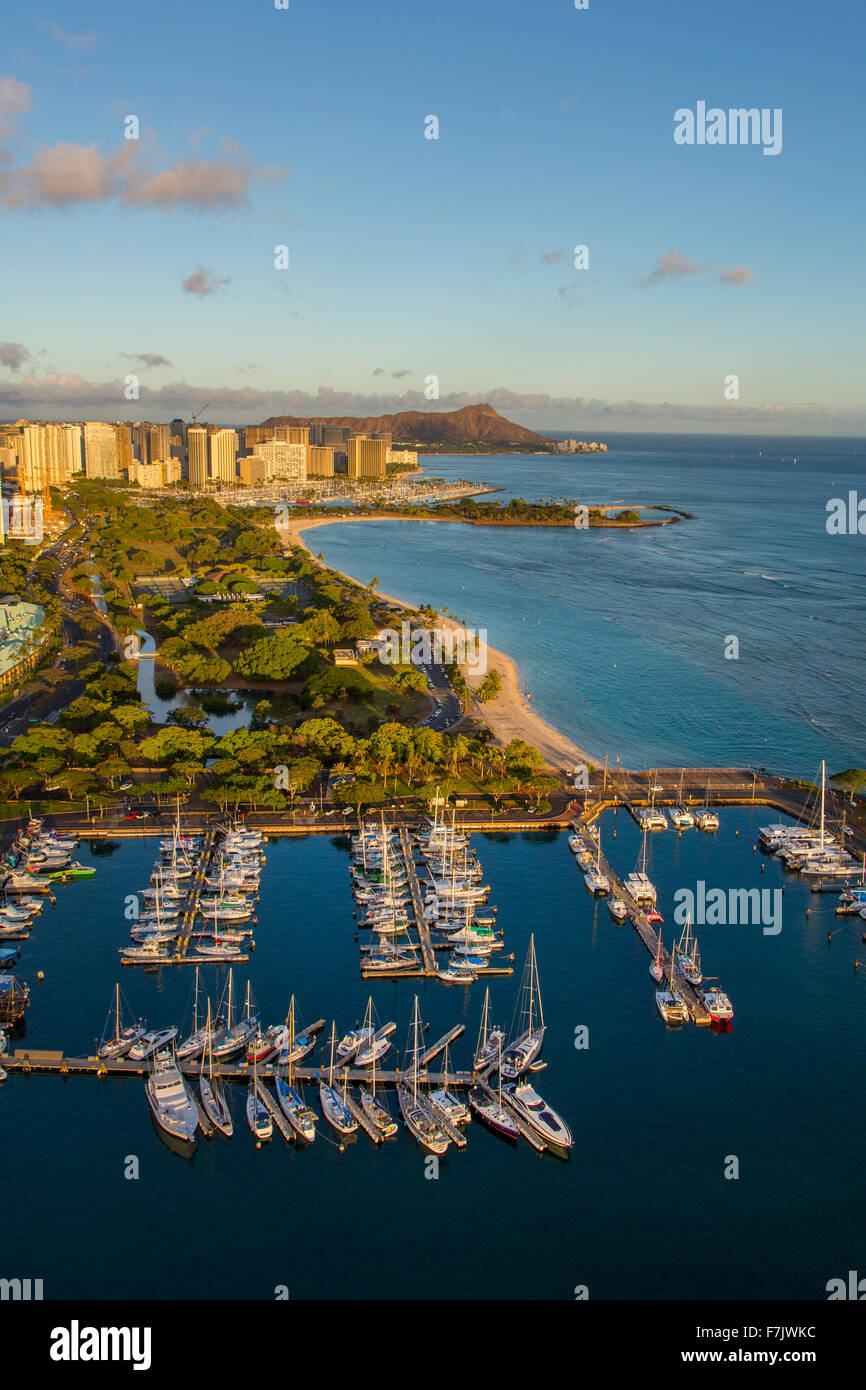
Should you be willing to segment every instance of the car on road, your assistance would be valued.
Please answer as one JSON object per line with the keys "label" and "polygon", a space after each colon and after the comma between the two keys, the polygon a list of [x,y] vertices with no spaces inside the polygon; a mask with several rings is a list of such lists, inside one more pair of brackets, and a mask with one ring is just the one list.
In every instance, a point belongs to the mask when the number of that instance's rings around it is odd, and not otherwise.
{"label": "car on road", "polygon": [[133,780],[129,779],[122,781],[119,785],[119,791],[127,791],[133,788],[135,784]]}
{"label": "car on road", "polygon": [[350,816],[354,814],[353,807],[343,807],[341,813],[345,816]]}
{"label": "car on road", "polygon": [[145,811],[129,811],[121,818],[126,820],[133,819],[131,820],[148,819],[150,813]]}

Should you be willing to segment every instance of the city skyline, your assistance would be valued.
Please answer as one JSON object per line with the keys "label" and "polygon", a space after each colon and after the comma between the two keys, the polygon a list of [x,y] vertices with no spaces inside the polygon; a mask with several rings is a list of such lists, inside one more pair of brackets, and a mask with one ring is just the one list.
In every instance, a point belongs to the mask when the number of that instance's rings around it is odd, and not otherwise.
{"label": "city skyline", "polygon": [[[559,6],[528,14],[511,1],[466,13],[449,1],[431,16],[386,5],[376,25],[345,3],[323,14],[264,6],[241,14],[219,2],[206,15],[178,12],[159,0],[147,26],[101,3],[80,8],[73,31],[20,10],[11,16],[0,88],[0,211],[8,262],[17,266],[0,327],[0,418],[187,418],[209,401],[213,423],[242,426],[276,414],[377,414],[413,408],[440,410],[483,401],[533,429],[858,435],[866,426],[860,390],[862,350],[854,295],[859,267],[855,59],[803,16],[785,24],[735,4],[720,22],[675,2],[659,17],[645,6]],[[753,146],[678,145],[675,114],[702,104],[784,112],[784,138],[774,159]],[[128,377],[138,378],[138,398],[123,398]],[[738,377],[739,399],[724,396],[729,377]]]}

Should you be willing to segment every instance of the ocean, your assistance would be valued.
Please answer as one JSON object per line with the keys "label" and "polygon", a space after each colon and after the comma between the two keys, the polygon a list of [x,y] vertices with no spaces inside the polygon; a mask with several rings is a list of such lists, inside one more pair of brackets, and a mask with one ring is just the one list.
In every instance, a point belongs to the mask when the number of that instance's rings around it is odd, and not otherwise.
{"label": "ocean", "polygon": [[646,435],[609,437],[606,456],[439,456],[423,460],[426,475],[482,481],[502,489],[500,497],[578,499],[585,504],[666,504],[691,513],[696,519],[657,529],[627,530],[467,527],[458,523],[347,522],[309,532],[308,543],[337,569],[410,601],[447,608],[515,660],[536,711],[599,759],[630,766],[765,766],[781,774],[814,778],[823,757],[831,773],[866,764],[866,707],[861,694],[866,676],[863,601],[866,537],[827,533],[827,502],[866,485],[866,441]]}

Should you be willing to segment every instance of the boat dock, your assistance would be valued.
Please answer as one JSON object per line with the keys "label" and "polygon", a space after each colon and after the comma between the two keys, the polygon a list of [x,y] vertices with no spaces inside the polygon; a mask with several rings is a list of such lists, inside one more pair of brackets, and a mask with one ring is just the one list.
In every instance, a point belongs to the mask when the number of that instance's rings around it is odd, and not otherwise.
{"label": "boat dock", "polygon": [[465,1032],[464,1024],[458,1024],[449,1032],[428,1048],[420,1055],[418,1064],[421,1068],[425,1065]]}
{"label": "boat dock", "polygon": [[343,1098],[344,1102],[352,1115],[374,1143],[378,1144],[384,1142],[384,1136],[371,1121],[362,1108],[353,1098],[347,1090]]}
{"label": "boat dock", "polygon": [[186,957],[188,953],[204,879],[210,865],[215,843],[215,831],[208,828],[193,878],[190,892],[181,925],[176,955]]}
{"label": "boat dock", "polygon": [[291,1144],[294,1140],[294,1133],[280,1106],[264,1084],[261,1078],[257,1079],[256,1092],[270,1115],[274,1125],[279,1131],[286,1142]]}
{"label": "boat dock", "polygon": [[401,825],[399,829],[399,839],[407,874],[413,911],[423,958],[425,975],[436,975],[437,969],[429,929],[424,913],[414,856],[406,827]]}
{"label": "boat dock", "polygon": [[[628,891],[602,850],[600,856],[600,869],[610,882],[612,896],[621,898],[625,904],[631,924],[651,956],[655,958],[658,954],[659,944],[658,936],[649,922],[643,910]],[[696,990],[679,974],[677,987],[687,1006],[691,1021],[698,1026],[710,1026],[711,1020],[709,1012],[698,997]],[[663,950],[661,959],[665,974],[670,978],[673,966],[671,953]],[[576,822],[581,827],[578,833],[585,832],[590,828],[585,823]]]}

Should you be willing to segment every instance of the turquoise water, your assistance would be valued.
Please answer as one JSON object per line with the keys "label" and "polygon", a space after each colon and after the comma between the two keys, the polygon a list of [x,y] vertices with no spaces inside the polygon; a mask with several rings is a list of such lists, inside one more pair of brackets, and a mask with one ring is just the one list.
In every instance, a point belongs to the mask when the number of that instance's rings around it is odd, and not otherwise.
{"label": "turquoise water", "polygon": [[[232,1090],[236,1137],[201,1141],[191,1160],[169,1152],[152,1126],[141,1081],[11,1077],[0,1089],[0,1130],[7,1195],[1,1273],[44,1278],[46,1297],[270,1298],[283,1283],[294,1298],[564,1298],[585,1283],[592,1298],[824,1297],[826,1280],[857,1266],[866,1203],[857,1160],[866,1132],[848,1061],[859,1053],[865,973],[854,974],[860,932],[848,920],[828,947],[833,901],[790,879],[781,935],[765,937],[758,927],[705,927],[699,934],[706,971],[720,977],[737,1010],[732,1033],[724,1036],[691,1027],[668,1032],[655,1011],[646,950],[586,893],[563,834],[476,836],[508,946],[520,965],[534,928],[548,1033],[538,1088],[568,1119],[577,1141],[568,1161],[510,1146],[473,1123],[465,1152],[446,1155],[436,1180],[425,1178],[424,1156],[405,1131],[378,1149],[362,1134],[341,1153],[321,1135],[311,1150],[295,1151],[278,1138],[257,1153],[243,1117],[244,1090]],[[341,1032],[362,1017],[367,991],[358,973],[345,842],[313,836],[268,844],[254,958],[247,968],[266,1021],[279,1020],[293,990],[306,1021],[334,1016]],[[86,1051],[100,1031],[115,980],[124,895],[142,886],[155,854],[154,842],[140,839],[94,859],[98,877],[59,888],[57,908],[43,913],[18,969],[35,986],[27,1032],[31,1046]],[[752,851],[756,828],[766,811],[724,811],[719,836],[658,834],[650,839],[651,865],[669,932],[673,891],[703,878],[710,886],[781,886],[782,868]],[[454,1063],[467,1063],[480,1018],[481,988],[451,990],[433,982],[382,982],[372,988],[379,1017],[396,1020],[402,1048],[417,987],[431,1040],[462,1021],[467,1035],[453,1046]],[[150,977],[124,970],[121,984],[132,1006],[155,1026],[180,1021],[191,1000],[192,970],[185,968]],[[605,848],[621,873],[632,869],[638,852],[637,827],[622,813],[603,822]],[[492,987],[494,1017],[508,1025],[518,985],[515,977]],[[722,1176],[729,1154],[740,1158],[739,1181]],[[575,1028],[589,1027],[589,1049],[574,1049]],[[140,1161],[137,1181],[123,1178],[132,1155]],[[225,976],[210,966],[206,979],[214,992]]]}
{"label": "turquoise water", "polygon": [[[822,757],[832,772],[866,763],[866,722],[862,692],[866,671],[863,602],[866,537],[827,534],[826,501],[863,485],[866,444],[861,440],[784,440],[701,437],[611,436],[607,456],[435,457],[425,461],[426,472],[451,479],[468,476],[502,488],[502,497],[576,497],[587,503],[661,503],[693,512],[696,520],[658,530],[623,532],[572,529],[468,528],[457,523],[343,523],[309,532],[309,543],[327,562],[365,582],[376,574],[382,591],[451,610],[475,629],[486,628],[490,645],[514,657],[537,711],[595,755],[632,766],[763,765],[783,773],[813,777]],[[738,637],[739,659],[725,658],[726,637]]]}

